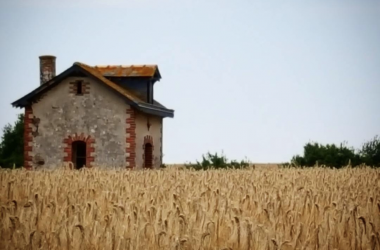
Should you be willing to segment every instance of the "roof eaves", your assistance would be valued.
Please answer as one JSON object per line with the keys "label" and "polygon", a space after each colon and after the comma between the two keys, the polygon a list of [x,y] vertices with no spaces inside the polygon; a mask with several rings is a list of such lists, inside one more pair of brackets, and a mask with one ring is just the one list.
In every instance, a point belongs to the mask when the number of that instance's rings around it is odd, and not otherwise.
{"label": "roof eaves", "polygon": [[147,113],[164,117],[168,117],[173,118],[174,116],[174,110],[146,103],[140,103],[137,105],[137,109],[141,110],[143,112]]}
{"label": "roof eaves", "polygon": [[73,69],[73,67],[71,67],[66,70],[45,83],[39,86],[24,96],[20,98],[12,103],[10,104],[14,107],[18,107],[19,108],[24,107],[28,104],[28,100],[37,94],[38,94],[51,87],[57,83],[61,81],[60,80],[70,73]]}
{"label": "roof eaves", "polygon": [[153,105],[156,106],[163,108],[167,109],[166,108],[163,104],[162,104],[156,100],[153,100]]}

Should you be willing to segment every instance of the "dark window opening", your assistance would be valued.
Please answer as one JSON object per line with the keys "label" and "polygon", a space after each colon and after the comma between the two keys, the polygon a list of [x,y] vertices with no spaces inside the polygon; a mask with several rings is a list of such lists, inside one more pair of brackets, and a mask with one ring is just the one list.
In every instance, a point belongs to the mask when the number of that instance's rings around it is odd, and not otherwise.
{"label": "dark window opening", "polygon": [[83,93],[83,86],[82,81],[77,81],[79,82],[76,82],[77,87],[76,90],[77,88],[77,93],[78,95],[82,95]]}
{"label": "dark window opening", "polygon": [[145,158],[144,161],[145,165],[144,163],[145,168],[153,168],[153,147],[150,143],[146,143],[148,144],[145,144],[144,154]]}
{"label": "dark window opening", "polygon": [[86,165],[86,143],[82,141],[74,141],[72,145],[72,161],[74,165],[75,169],[79,169]]}

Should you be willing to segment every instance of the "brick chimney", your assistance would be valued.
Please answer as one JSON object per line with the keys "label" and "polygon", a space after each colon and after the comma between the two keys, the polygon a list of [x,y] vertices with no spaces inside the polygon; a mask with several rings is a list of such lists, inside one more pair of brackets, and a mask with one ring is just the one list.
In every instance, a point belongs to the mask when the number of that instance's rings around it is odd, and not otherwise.
{"label": "brick chimney", "polygon": [[40,85],[42,85],[51,79],[56,76],[56,57],[54,56],[48,55],[44,55],[39,57],[40,61]]}

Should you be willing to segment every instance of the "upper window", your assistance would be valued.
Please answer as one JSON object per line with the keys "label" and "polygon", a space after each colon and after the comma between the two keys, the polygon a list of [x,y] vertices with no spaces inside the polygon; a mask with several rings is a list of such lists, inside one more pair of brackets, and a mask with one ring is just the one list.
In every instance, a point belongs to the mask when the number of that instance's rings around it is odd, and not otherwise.
{"label": "upper window", "polygon": [[76,94],[78,95],[82,95],[83,93],[83,82],[81,81],[77,81],[76,84]]}
{"label": "upper window", "polygon": [[70,93],[77,95],[81,95],[88,94],[89,92],[89,83],[82,80],[75,80],[77,81],[70,82]]}

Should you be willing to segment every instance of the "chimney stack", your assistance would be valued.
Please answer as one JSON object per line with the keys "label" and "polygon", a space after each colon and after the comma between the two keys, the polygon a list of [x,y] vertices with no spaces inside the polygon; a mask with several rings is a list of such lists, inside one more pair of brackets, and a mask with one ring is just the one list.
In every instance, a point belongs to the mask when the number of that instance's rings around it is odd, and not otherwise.
{"label": "chimney stack", "polygon": [[49,55],[39,56],[40,62],[40,85],[42,85],[56,76],[56,57],[54,56]]}

